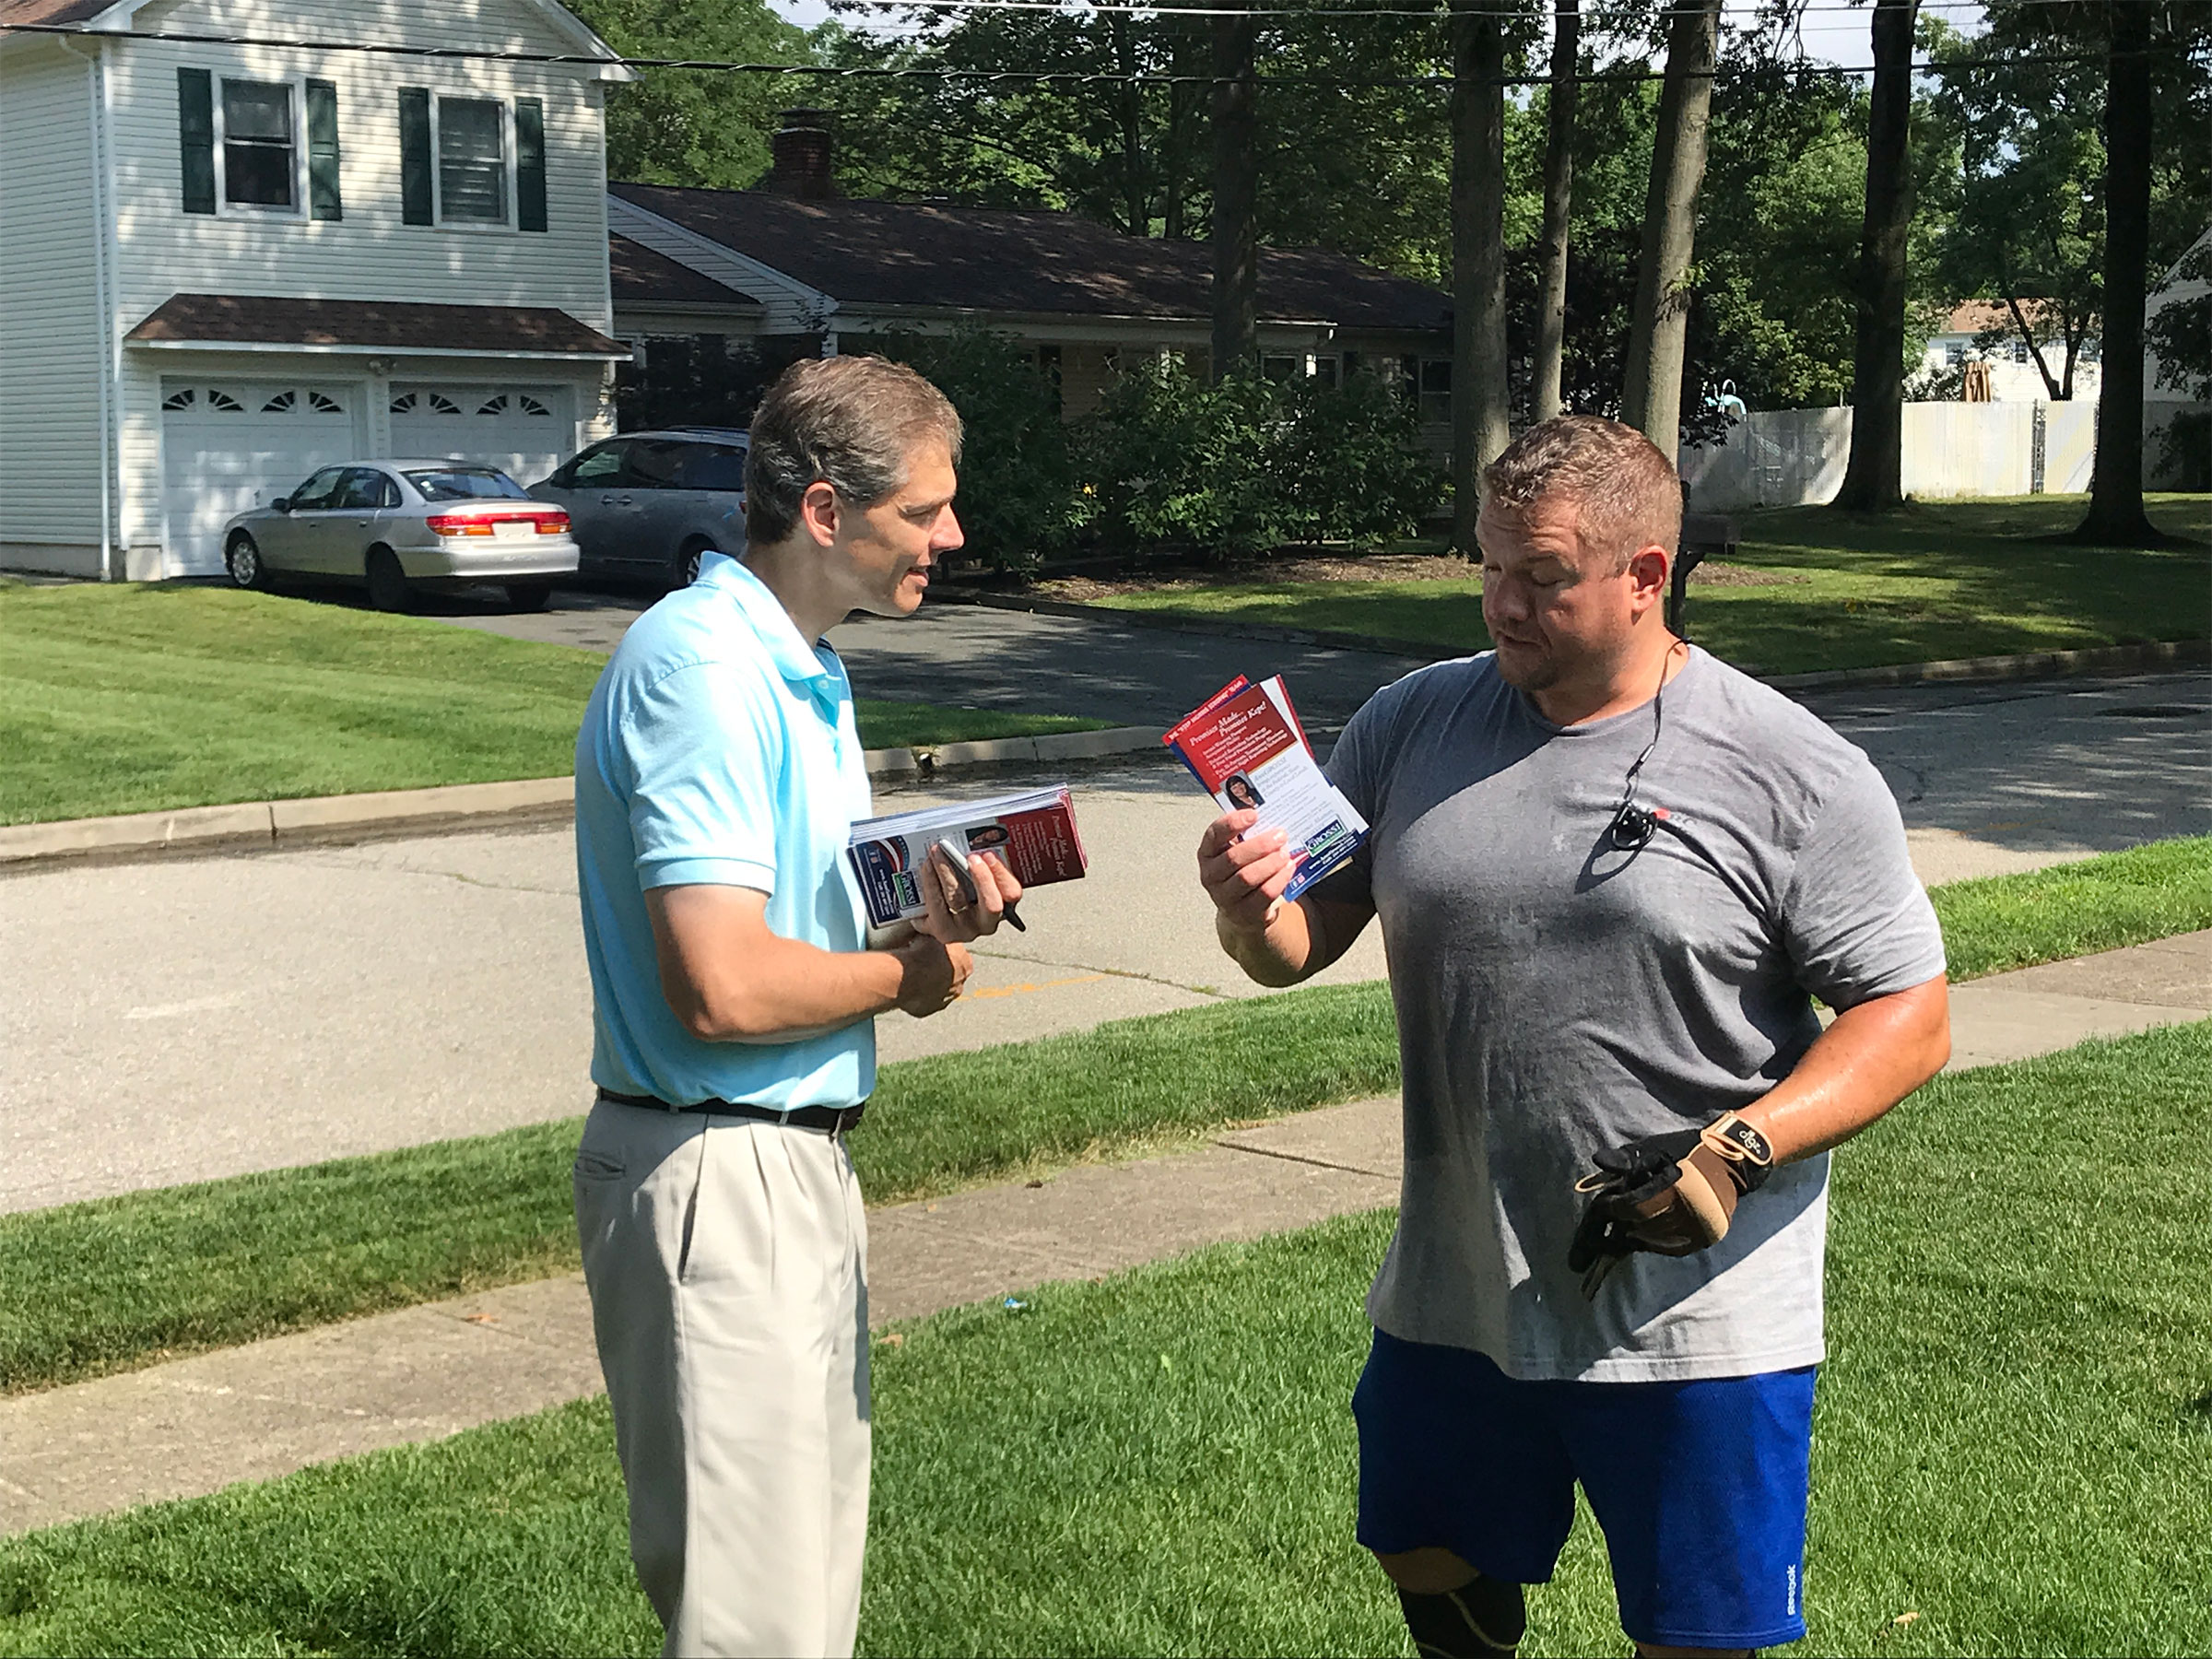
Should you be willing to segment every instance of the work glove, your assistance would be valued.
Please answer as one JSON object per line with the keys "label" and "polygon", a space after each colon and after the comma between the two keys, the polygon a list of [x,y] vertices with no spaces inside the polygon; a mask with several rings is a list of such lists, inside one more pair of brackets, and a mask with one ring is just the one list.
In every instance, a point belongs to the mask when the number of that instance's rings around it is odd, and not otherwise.
{"label": "work glove", "polygon": [[1594,1154],[1597,1171],[1578,1182],[1576,1190],[1590,1196],[1569,1252],[1570,1269],[1583,1275],[1583,1293],[1592,1299],[1613,1266],[1637,1250],[1680,1257],[1712,1246],[1726,1235],[1739,1199],[1763,1183],[1774,1165],[1771,1151],[1762,1134],[1731,1112],[1704,1127],[1648,1135]]}

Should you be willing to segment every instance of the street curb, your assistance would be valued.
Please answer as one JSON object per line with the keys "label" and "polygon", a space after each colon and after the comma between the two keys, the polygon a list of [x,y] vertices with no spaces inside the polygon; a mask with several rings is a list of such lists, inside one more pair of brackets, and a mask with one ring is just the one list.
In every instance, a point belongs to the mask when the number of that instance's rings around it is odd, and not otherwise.
{"label": "street curb", "polygon": [[[573,779],[559,777],[184,808],[0,828],[0,875],[68,863],[119,861],[176,852],[194,853],[363,840],[460,827],[490,829],[559,823],[573,814]],[[928,777],[969,766],[1094,759],[1151,750],[1160,744],[1160,733],[1150,727],[1127,727],[866,751],[867,769],[873,776]]]}
{"label": "street curb", "polygon": [[[1783,691],[1893,687],[1931,682],[2000,682],[2068,677],[2078,674],[2212,662],[2212,640],[2194,639],[1848,669],[1784,676],[1753,675],[1763,683]],[[1218,623],[1023,595],[939,592],[937,601],[1124,624],[1169,631],[1325,647],[1435,662],[1449,661],[1470,653],[1424,642],[1325,630],[1310,630],[1224,621]]]}
{"label": "street curb", "polygon": [[2105,671],[2163,667],[2212,662],[2212,640],[2200,639],[1998,656],[1990,656],[1786,676],[1760,676],[1764,684],[1783,691],[1890,687],[1936,682],[2001,682],[2061,677]]}

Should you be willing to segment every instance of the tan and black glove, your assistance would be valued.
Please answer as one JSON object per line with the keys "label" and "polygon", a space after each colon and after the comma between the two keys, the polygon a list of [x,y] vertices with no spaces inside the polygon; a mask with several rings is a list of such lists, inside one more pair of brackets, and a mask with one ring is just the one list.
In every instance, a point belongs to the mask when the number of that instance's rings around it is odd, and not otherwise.
{"label": "tan and black glove", "polygon": [[1590,1199],[1570,1248],[1569,1267],[1583,1276],[1583,1293],[1592,1298],[1613,1265],[1638,1250],[1678,1257],[1710,1247],[1728,1233],[1739,1198],[1760,1186],[1773,1168],[1772,1153],[1762,1134],[1732,1112],[1704,1127],[1646,1136],[1594,1154],[1597,1170],[1576,1183]]}

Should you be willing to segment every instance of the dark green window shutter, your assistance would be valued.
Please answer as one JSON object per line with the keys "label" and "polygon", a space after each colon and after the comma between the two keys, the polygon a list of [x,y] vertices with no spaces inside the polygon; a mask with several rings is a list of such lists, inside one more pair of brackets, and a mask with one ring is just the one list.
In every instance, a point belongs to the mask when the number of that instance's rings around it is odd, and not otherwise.
{"label": "dark green window shutter", "polygon": [[517,99],[515,105],[518,224],[521,231],[542,231],[547,230],[547,189],[543,102],[535,99]]}
{"label": "dark green window shutter", "polygon": [[206,69],[178,68],[182,211],[191,214],[214,214],[217,210],[212,88],[211,73]]}
{"label": "dark green window shutter", "polygon": [[309,160],[309,194],[312,218],[318,220],[342,220],[341,176],[336,87],[331,82],[309,78],[305,84],[306,120]]}
{"label": "dark green window shutter", "polygon": [[401,147],[403,223],[413,225],[429,225],[433,222],[432,166],[429,93],[426,88],[402,88],[398,92]]}

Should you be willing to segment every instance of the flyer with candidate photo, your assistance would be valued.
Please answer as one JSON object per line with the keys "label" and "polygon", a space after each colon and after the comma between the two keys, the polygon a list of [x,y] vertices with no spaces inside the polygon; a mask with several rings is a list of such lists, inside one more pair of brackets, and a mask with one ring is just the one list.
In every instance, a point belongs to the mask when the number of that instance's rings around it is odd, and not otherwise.
{"label": "flyer with candidate photo", "polygon": [[1280,677],[1253,685],[1240,676],[1168,732],[1162,739],[1225,810],[1253,809],[1259,816],[1254,827],[1284,830],[1296,869],[1282,897],[1292,900],[1349,858],[1366,838],[1368,823],[1325,777],[1314,757]]}

